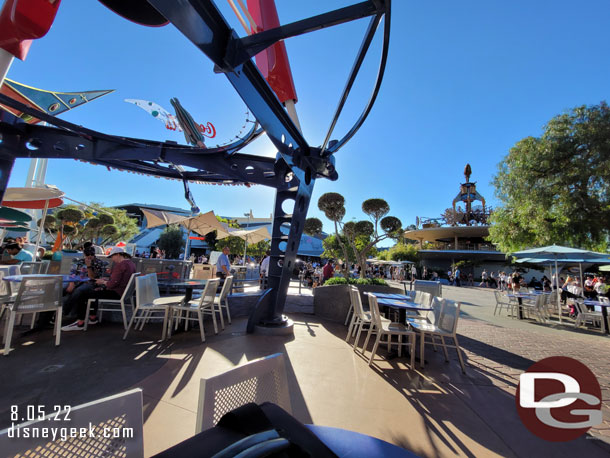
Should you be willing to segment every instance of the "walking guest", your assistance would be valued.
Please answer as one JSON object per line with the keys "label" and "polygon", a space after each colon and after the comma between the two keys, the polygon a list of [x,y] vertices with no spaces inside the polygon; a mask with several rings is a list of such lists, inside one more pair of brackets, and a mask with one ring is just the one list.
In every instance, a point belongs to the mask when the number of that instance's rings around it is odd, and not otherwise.
{"label": "walking guest", "polygon": [[487,269],[483,269],[481,276],[482,281],[481,282],[479,285],[481,287],[488,287],[488,274],[486,270]]}
{"label": "walking guest", "polygon": [[217,269],[216,276],[223,279],[230,275],[230,262],[228,256],[230,252],[229,246],[225,246],[222,250],[222,254],[218,258],[216,265]]}
{"label": "walking guest", "polygon": [[326,264],[322,270],[323,278],[323,283],[325,283],[328,279],[333,277],[334,271],[332,260],[333,259],[328,259],[327,263]]}
{"label": "walking guest", "polygon": [[599,298],[601,296],[608,297],[608,286],[606,283],[605,278],[598,274],[597,279],[598,281],[596,282],[594,287],[596,292]]}
{"label": "walking guest", "polygon": [[518,271],[513,272],[511,279],[512,281],[512,286],[513,292],[517,292],[520,290],[522,277],[521,276]]}
{"label": "walking guest", "polygon": [[[96,282],[97,287],[86,294],[81,295],[77,304],[77,321],[69,325],[62,327],[62,331],[79,331],[84,330],[84,321],[87,319],[86,314],[87,303],[89,299],[114,299],[119,300],[124,292],[131,277],[136,270],[135,264],[131,260],[131,256],[121,247],[113,247],[109,256],[113,263],[109,280],[98,278]],[[97,300],[90,311],[89,322],[90,325],[98,323],[96,314],[98,305]]]}
{"label": "walking guest", "polygon": [[261,289],[265,289],[267,287],[268,281],[269,271],[270,255],[270,251],[266,251],[266,256],[263,260],[260,265],[260,281]]}

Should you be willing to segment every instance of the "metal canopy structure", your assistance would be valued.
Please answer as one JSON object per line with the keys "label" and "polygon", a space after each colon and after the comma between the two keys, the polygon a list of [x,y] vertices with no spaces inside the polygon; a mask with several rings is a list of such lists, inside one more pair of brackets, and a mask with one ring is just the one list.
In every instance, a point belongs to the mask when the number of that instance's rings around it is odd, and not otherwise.
{"label": "metal canopy structure", "polygon": [[[391,0],[369,0],[241,38],[230,27],[212,0],[147,0],[151,5],[214,63],[216,71],[225,75],[243,100],[261,128],[254,127],[247,136],[229,145],[207,149],[161,142],[107,135],[52,117],[0,94],[0,104],[20,110],[46,122],[51,126],[31,126],[7,112],[0,112],[0,198],[6,188],[15,158],[72,158],[117,169],[181,180],[185,183],[198,182],[229,184],[258,184],[276,188],[271,246],[269,287],[260,298],[248,324],[248,331],[252,333],[256,325],[267,327],[285,327],[287,320],[282,314],[292,271],[315,181],[319,178],[338,179],[333,155],[352,138],[365,121],[377,97],[385,69],[389,45]],[[251,59],[256,54],[281,40],[365,17],[371,18],[323,143],[319,148],[309,145]],[[378,27],[383,19],[383,41],[378,71],[371,95],[353,126],[339,140],[331,140],[337,122]],[[278,151],[276,159],[237,153],[265,131]],[[137,11],[133,11],[133,17],[122,11],[123,16],[136,20]],[[142,5],[141,1],[130,5]]]}

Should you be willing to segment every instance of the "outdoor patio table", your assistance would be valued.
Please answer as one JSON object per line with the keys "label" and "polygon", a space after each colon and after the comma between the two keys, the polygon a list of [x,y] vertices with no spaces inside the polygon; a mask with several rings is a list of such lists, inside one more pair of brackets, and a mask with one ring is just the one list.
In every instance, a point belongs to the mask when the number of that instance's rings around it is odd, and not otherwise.
{"label": "outdoor patio table", "polygon": [[522,320],[524,319],[523,312],[523,307],[522,299],[525,297],[529,297],[536,296],[536,294],[534,293],[517,293],[515,294],[507,294],[507,297],[512,298],[517,298],[518,302],[518,319]]}
{"label": "outdoor patio table", "polygon": [[[45,277],[56,277],[60,275],[44,274],[25,274],[23,275],[18,275],[6,276],[1,279],[12,282],[21,282],[24,278]],[[90,280],[86,277],[70,275],[61,275],[63,283],[76,282],[82,282]]]}
{"label": "outdoor patio table", "polygon": [[393,308],[399,310],[399,321],[402,325],[406,323],[406,310],[417,311],[432,311],[433,307],[425,306],[410,301],[404,300],[391,299],[380,297],[375,293],[370,293],[378,298],[378,305]]}
{"label": "outdoor patio table", "polygon": [[412,301],[412,299],[410,296],[401,294],[393,293],[374,293],[375,296],[379,299],[383,298],[384,299],[392,299],[404,301]]}
{"label": "outdoor patio table", "polygon": [[[374,437],[351,431],[332,427],[313,425],[306,425],[329,449],[339,457],[347,457],[354,458],[379,456],[393,458],[417,458],[415,454],[407,450]],[[208,457],[212,456],[231,444],[243,438],[245,436],[218,426],[202,432],[153,457],[156,458],[183,458],[196,456],[203,457]]]}
{"label": "outdoor patio table", "polygon": [[159,286],[164,286],[168,291],[170,287],[176,287],[185,288],[185,294],[184,303],[188,303],[192,298],[193,290],[197,288],[204,288],[207,283],[207,279],[179,279],[175,280],[159,280],[158,282]]}
{"label": "outdoor patio table", "polygon": [[608,319],[608,309],[610,306],[610,304],[597,301],[590,300],[586,300],[582,302],[588,306],[600,307],[601,309],[603,320],[602,327],[602,331],[606,334],[610,334],[609,324]]}

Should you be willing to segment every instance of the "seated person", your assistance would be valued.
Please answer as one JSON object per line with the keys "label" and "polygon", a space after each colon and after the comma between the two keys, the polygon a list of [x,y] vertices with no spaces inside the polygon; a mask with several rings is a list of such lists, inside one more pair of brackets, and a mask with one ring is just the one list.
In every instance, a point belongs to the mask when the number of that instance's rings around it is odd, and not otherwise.
{"label": "seated person", "polygon": [[541,280],[542,286],[542,290],[545,291],[552,291],[550,279],[544,275]]}
{"label": "seated person", "polygon": [[88,318],[90,324],[97,324],[97,300],[90,311],[90,316],[86,318],[87,303],[89,299],[112,299],[119,300],[124,292],[131,277],[136,270],[135,264],[131,261],[131,257],[122,247],[114,247],[111,251],[109,255],[113,263],[111,270],[111,275],[109,280],[98,278],[95,282],[96,285],[94,289],[88,290],[87,294],[83,294],[76,305],[77,309],[77,321],[69,325],[62,327],[62,331],[75,331],[84,330],[84,320]]}
{"label": "seated person", "polygon": [[530,281],[527,286],[531,288],[535,288],[537,290],[541,290],[542,288],[542,283],[539,281],[538,281],[536,277],[532,277],[532,278]]}
{"label": "seated person", "polygon": [[82,282],[70,282],[63,292],[69,295],[64,297],[63,304],[63,315],[70,316],[72,311],[76,309],[76,304],[80,303],[84,296],[90,294],[96,288],[96,279],[102,278],[107,267],[108,263],[99,259],[95,256],[96,251],[91,242],[86,242],[83,249],[84,259],[76,261],[79,268],[84,265],[87,270],[87,275],[90,281]]}
{"label": "seated person", "polygon": [[29,243],[27,236],[22,236],[24,237],[16,237],[15,242],[19,244],[23,250],[24,250],[32,254],[33,257],[35,257],[36,244]]}
{"label": "seated person", "polygon": [[29,252],[23,249],[20,244],[16,243],[10,243],[5,246],[5,252],[11,256],[11,259],[3,259],[0,263],[4,265],[9,265],[16,264],[24,262],[33,262],[33,255]]}

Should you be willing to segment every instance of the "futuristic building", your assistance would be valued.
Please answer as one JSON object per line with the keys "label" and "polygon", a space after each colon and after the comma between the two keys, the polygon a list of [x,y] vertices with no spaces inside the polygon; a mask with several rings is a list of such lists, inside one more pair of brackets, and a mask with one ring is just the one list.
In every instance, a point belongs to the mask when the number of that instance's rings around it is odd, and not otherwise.
{"label": "futuristic building", "polygon": [[406,231],[403,236],[407,239],[416,240],[420,245],[419,255],[423,265],[428,267],[428,271],[436,270],[440,272],[446,272],[451,266],[460,261],[468,261],[466,266],[461,269],[466,273],[473,273],[477,278],[484,267],[488,272],[501,270],[506,267],[506,259],[505,254],[497,250],[495,246],[486,239],[489,234],[489,227],[487,221],[492,211],[485,203],[485,198],[476,191],[476,182],[470,182],[471,168],[468,163],[464,170],[465,182],[460,184],[460,191],[453,200],[451,209],[447,210],[443,216],[436,218],[417,217],[417,229]]}

